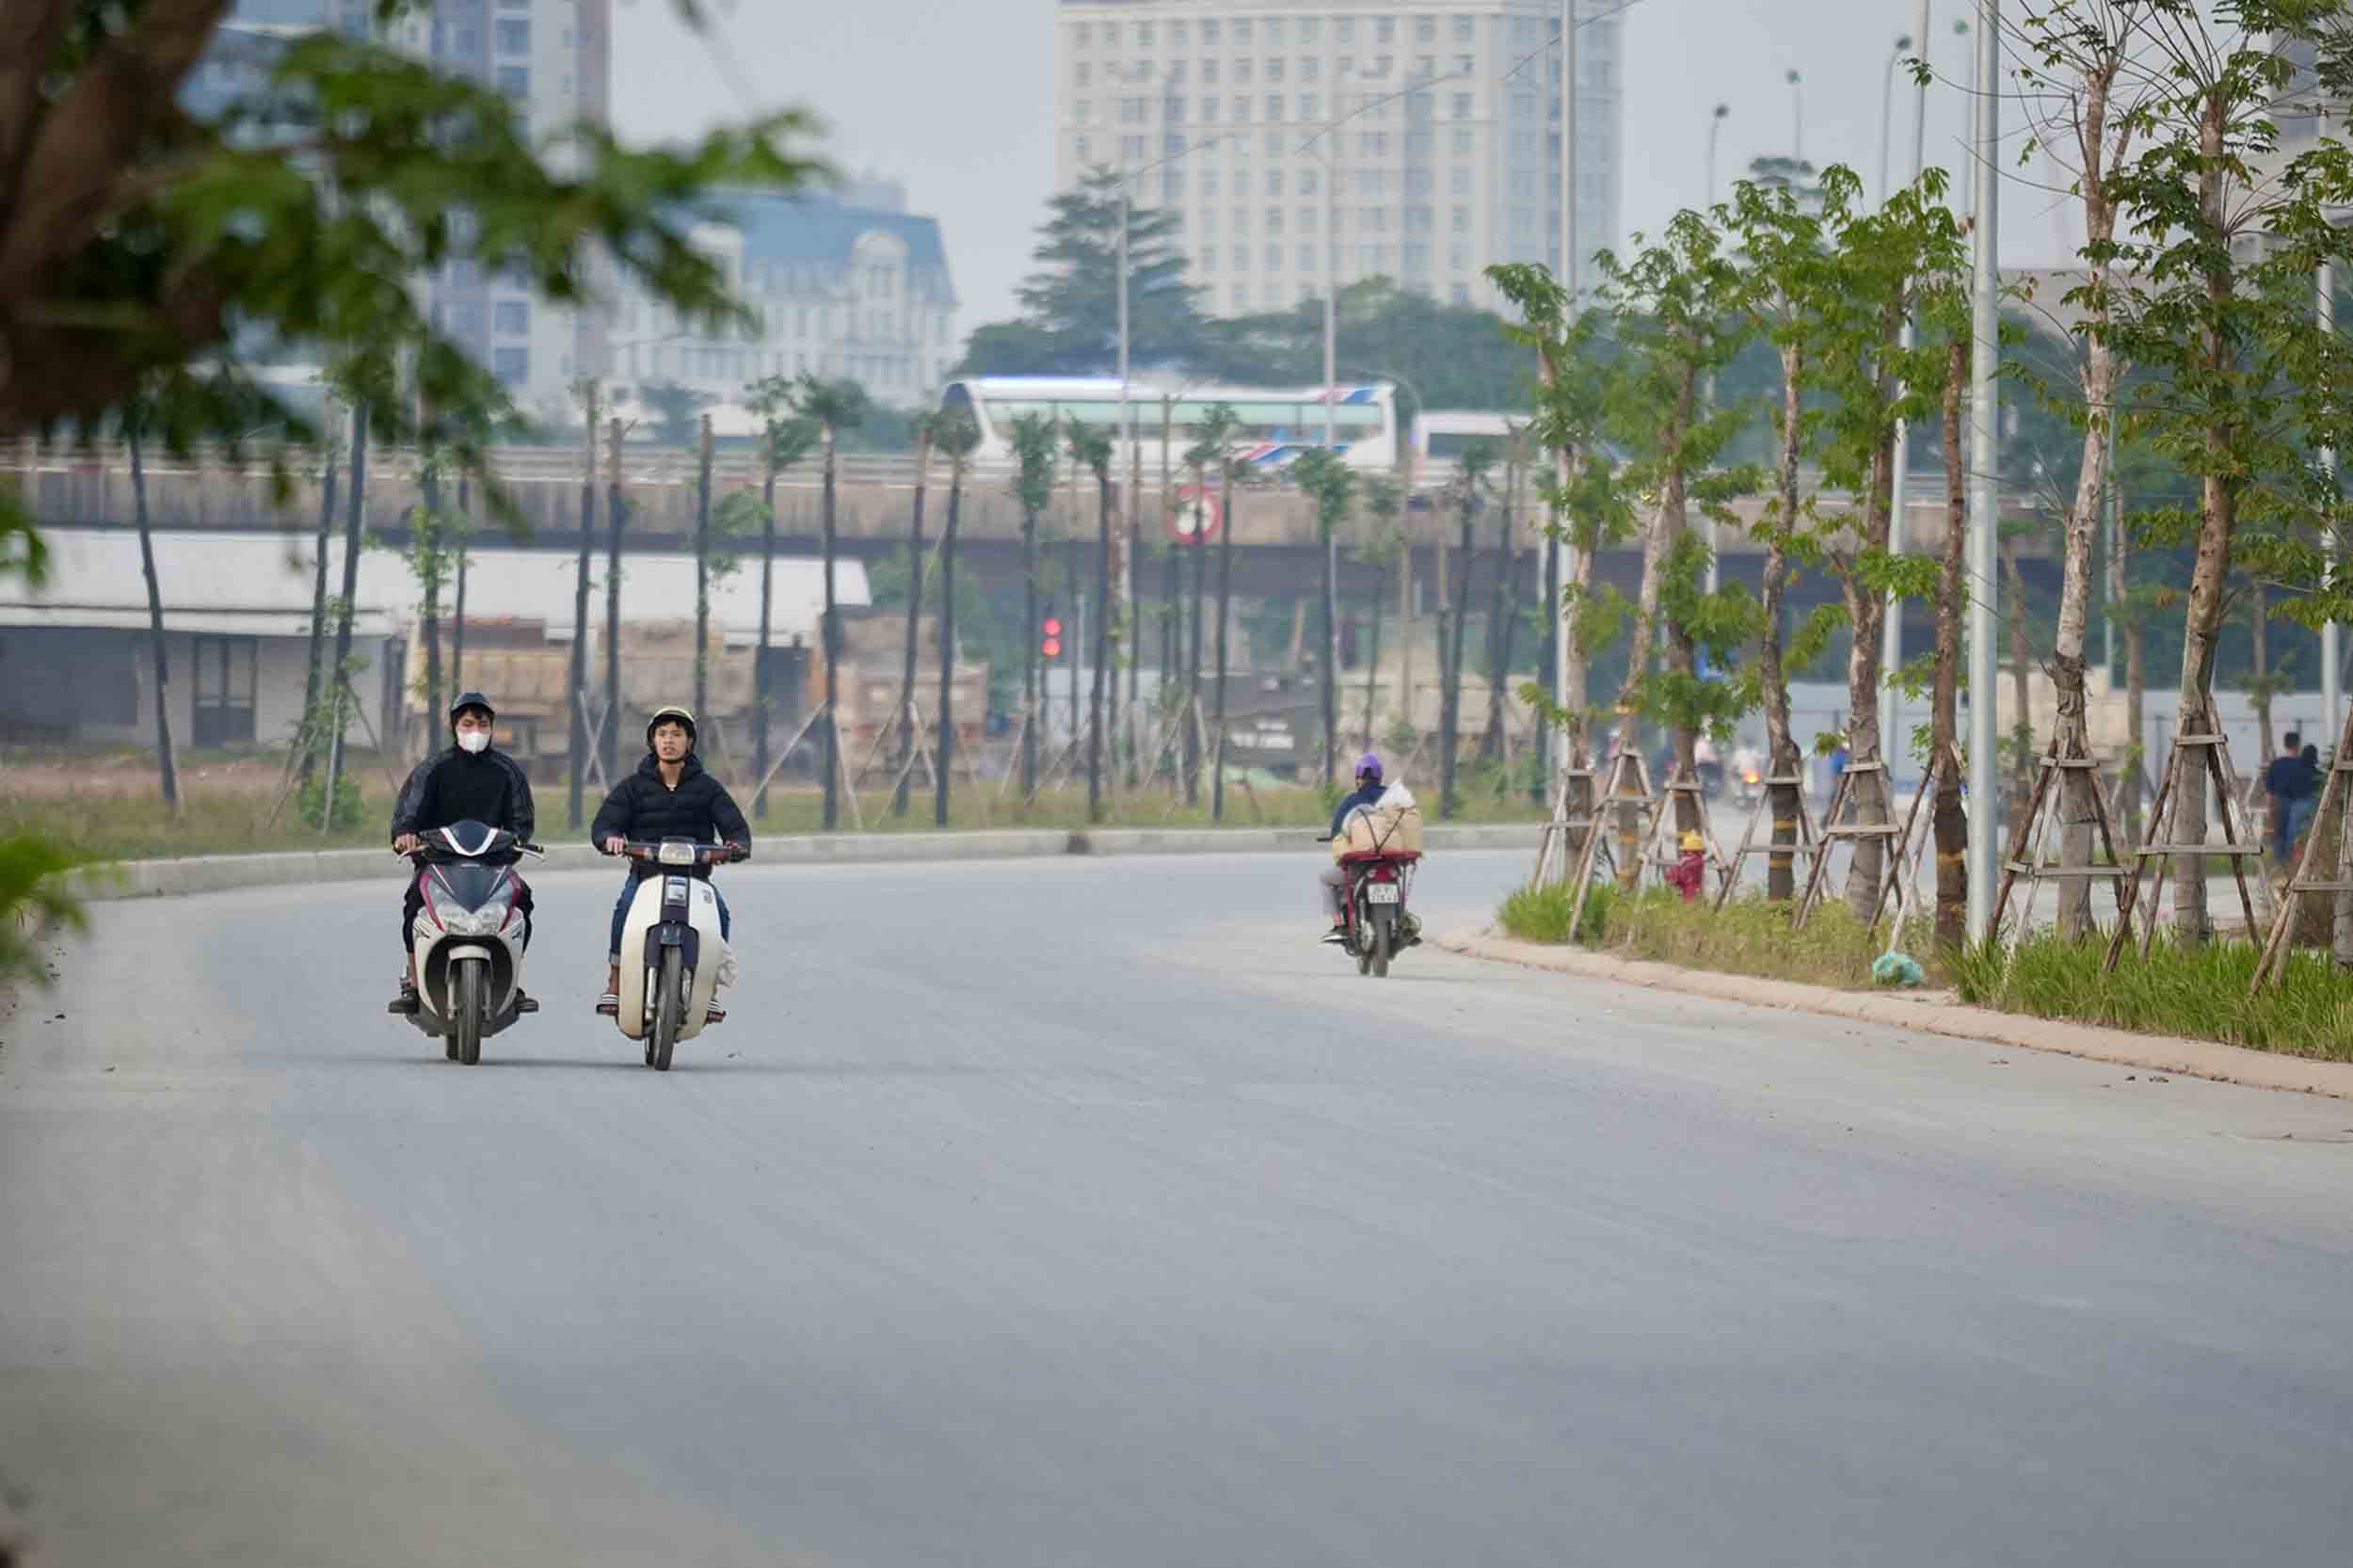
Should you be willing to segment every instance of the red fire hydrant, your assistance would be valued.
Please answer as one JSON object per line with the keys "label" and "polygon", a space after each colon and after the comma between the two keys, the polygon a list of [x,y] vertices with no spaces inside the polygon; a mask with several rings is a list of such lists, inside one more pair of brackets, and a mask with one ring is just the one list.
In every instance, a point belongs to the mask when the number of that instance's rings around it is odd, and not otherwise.
{"label": "red fire hydrant", "polygon": [[1695,902],[1700,896],[1705,877],[1705,858],[1703,840],[1697,831],[1686,831],[1680,841],[1681,852],[1677,862],[1664,872],[1666,880],[1680,892],[1684,903]]}

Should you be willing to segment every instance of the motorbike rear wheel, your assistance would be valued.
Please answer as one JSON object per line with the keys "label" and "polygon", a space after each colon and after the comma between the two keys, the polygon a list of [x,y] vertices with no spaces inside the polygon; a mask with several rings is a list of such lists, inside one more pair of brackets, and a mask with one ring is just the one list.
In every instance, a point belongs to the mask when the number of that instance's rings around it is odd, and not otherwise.
{"label": "motorbike rear wheel", "polygon": [[480,959],[460,960],[454,981],[453,1016],[449,1023],[456,1058],[464,1065],[478,1065],[486,1002],[484,984],[487,965]]}
{"label": "motorbike rear wheel", "polygon": [[1393,906],[1384,905],[1375,910],[1372,923],[1370,952],[1370,966],[1372,977],[1386,978],[1395,945],[1396,914]]}
{"label": "motorbike rear wheel", "polygon": [[671,1067],[674,1048],[682,1020],[684,980],[681,952],[676,947],[664,949],[659,973],[656,1010],[650,1064],[657,1071],[667,1071]]}
{"label": "motorbike rear wheel", "polygon": [[1372,962],[1371,931],[1375,923],[1368,907],[1358,904],[1353,934],[1355,947],[1354,954],[1360,977],[1370,973]]}

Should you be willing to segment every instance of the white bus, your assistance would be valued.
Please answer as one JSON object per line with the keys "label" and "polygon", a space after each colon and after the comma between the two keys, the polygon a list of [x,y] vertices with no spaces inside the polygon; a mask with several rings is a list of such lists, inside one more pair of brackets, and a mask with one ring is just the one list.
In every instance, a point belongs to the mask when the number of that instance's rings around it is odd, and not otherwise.
{"label": "white bus", "polygon": [[1510,434],[1529,423],[1529,415],[1482,410],[1423,410],[1415,417],[1412,435],[1417,481],[1436,482],[1451,474],[1461,453],[1474,441],[1484,441],[1499,453]]}
{"label": "white bus", "polygon": [[[1240,421],[1245,463],[1265,470],[1281,469],[1305,451],[1324,445],[1326,397],[1324,388],[1277,389],[1188,384],[1138,378],[1129,383],[1128,406],[1144,472],[1157,476],[1162,460],[1164,429],[1169,466],[1180,469],[1195,425],[1213,404],[1230,405]],[[973,460],[979,466],[1000,467],[1012,465],[1011,425],[1015,418],[1027,412],[1104,428],[1114,437],[1114,475],[1126,472],[1130,454],[1120,434],[1120,382],[1112,377],[979,377],[951,383],[943,392],[942,410],[961,410],[972,416],[982,437]],[[1338,383],[1330,409],[1335,447],[1353,469],[1387,470],[1395,465],[1398,448],[1397,412],[1392,383]]]}

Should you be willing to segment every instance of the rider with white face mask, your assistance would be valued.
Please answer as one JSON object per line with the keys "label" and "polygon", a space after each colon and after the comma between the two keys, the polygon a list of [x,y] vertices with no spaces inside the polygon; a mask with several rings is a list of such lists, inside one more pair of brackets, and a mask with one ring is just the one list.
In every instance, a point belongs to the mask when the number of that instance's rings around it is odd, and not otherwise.
{"label": "rider with white face mask", "polygon": [[[392,818],[392,848],[406,855],[420,847],[423,834],[470,820],[505,830],[525,842],[535,839],[535,812],[530,786],[518,761],[491,745],[496,713],[480,692],[467,692],[456,698],[449,712],[454,744],[420,762],[402,788]],[[412,926],[424,904],[421,872],[409,878],[404,903],[401,937],[409,953],[408,965],[390,1012],[413,1014],[418,1008]],[[523,942],[528,946],[532,905],[530,891],[517,877],[517,905],[524,915]]]}

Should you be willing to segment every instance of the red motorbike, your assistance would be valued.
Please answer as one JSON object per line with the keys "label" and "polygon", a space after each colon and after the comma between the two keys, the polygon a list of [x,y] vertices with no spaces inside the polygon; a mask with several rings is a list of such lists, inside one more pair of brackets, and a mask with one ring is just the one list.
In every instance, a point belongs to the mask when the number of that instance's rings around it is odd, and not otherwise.
{"label": "red motorbike", "polygon": [[1391,960],[1399,952],[1420,941],[1420,922],[1408,910],[1410,888],[1420,855],[1418,851],[1377,850],[1346,852],[1337,860],[1347,878],[1343,904],[1343,947],[1356,961],[1360,974],[1385,979]]}

